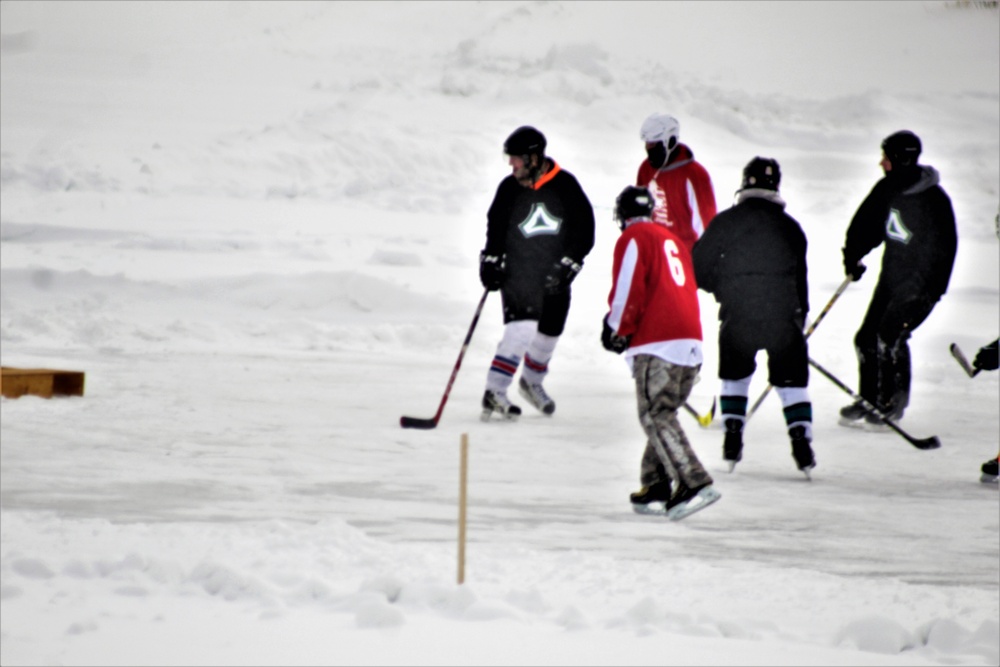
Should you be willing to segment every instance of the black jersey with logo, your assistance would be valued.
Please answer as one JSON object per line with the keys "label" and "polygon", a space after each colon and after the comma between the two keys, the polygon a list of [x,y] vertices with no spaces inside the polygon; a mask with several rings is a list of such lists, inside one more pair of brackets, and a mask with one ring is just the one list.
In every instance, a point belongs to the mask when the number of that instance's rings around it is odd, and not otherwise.
{"label": "black jersey with logo", "polygon": [[537,319],[541,311],[544,293],[545,277],[552,272],[554,265],[566,255],[581,264],[595,243],[595,224],[592,206],[575,177],[552,161],[550,170],[532,187],[524,187],[511,174],[501,182],[489,210],[485,254],[502,257],[505,265],[505,280],[501,290],[506,313],[510,313],[512,319]]}
{"label": "black jersey with logo", "polygon": [[877,183],[858,209],[847,231],[844,252],[845,262],[855,263],[880,244],[885,243],[879,285],[892,290],[906,289],[933,300],[939,299],[946,291],[954,265],[957,247],[956,221],[950,199],[940,185],[938,172],[930,166],[920,165],[899,175],[891,172]]}

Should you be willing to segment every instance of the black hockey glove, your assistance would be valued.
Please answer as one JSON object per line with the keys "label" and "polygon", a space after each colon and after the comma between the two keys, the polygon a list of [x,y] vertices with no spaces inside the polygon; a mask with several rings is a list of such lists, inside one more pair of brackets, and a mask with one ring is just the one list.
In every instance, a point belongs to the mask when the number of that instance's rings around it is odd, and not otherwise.
{"label": "black hockey glove", "polygon": [[621,355],[629,346],[631,336],[627,337],[618,336],[612,329],[608,323],[608,316],[606,315],[603,321],[602,342],[603,347],[607,350]]}
{"label": "black hockey glove", "polygon": [[845,266],[845,276],[850,276],[853,282],[856,282],[860,280],[867,268],[863,263],[858,262],[852,267]]}
{"label": "black hockey glove", "polygon": [[480,277],[482,285],[489,291],[495,291],[501,288],[505,279],[504,265],[501,257],[494,255],[486,255],[484,250],[480,255]]}
{"label": "black hockey glove", "polygon": [[570,285],[582,268],[582,265],[568,256],[564,256],[560,261],[554,264],[550,272],[545,279],[545,292],[551,295],[560,293],[566,291]]}
{"label": "black hockey glove", "polygon": [[849,276],[853,282],[858,282],[866,270],[867,267],[859,260],[851,258],[849,259],[845,248],[844,251],[844,260],[845,276]]}
{"label": "black hockey glove", "polygon": [[978,369],[987,370],[997,370],[1000,365],[998,361],[998,341],[994,342],[981,348],[974,359],[973,366]]}

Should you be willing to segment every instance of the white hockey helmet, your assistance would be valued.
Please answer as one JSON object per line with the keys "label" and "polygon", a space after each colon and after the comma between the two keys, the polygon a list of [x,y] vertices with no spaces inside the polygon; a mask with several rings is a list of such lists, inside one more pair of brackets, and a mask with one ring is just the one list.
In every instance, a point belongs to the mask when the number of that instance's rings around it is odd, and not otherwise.
{"label": "white hockey helmet", "polygon": [[665,114],[658,114],[654,113],[643,122],[640,133],[640,138],[647,143],[653,143],[662,142],[666,147],[668,151],[672,150],[676,145],[679,140],[679,123],[677,119],[672,116]]}

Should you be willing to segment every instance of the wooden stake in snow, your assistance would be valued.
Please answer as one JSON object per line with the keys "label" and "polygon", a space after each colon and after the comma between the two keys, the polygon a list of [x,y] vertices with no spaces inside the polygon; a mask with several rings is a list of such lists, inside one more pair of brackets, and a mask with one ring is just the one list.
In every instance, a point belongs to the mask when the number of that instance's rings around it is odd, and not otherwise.
{"label": "wooden stake in snow", "polygon": [[459,585],[463,584],[465,571],[466,514],[467,494],[468,443],[468,434],[464,433],[461,436],[460,465],[459,514],[458,557],[458,570],[457,581]]}

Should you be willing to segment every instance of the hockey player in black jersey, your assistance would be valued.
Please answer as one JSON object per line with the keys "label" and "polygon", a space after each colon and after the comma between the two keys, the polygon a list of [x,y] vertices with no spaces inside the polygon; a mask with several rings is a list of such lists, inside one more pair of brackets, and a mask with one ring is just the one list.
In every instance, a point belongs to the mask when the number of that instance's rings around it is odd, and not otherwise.
{"label": "hockey player in black jersey", "polygon": [[694,247],[693,258],[698,288],[713,294],[720,305],[718,344],[722,418],[726,431],[723,443],[723,457],[732,468],[742,457],[744,424],[746,419],[749,387],[757,367],[756,356],[762,350],[767,351],[768,379],[781,397],[794,462],[808,476],[817,463],[812,448],[812,405],[809,393],[808,346],[803,333],[804,322],[809,312],[807,258],[807,240],[800,223],[785,212],[786,203],[780,194],[781,166],[772,158],[755,157],[745,166],[734,206],[718,214]]}
{"label": "hockey player in black jersey", "polygon": [[[893,133],[883,141],[881,165],[885,174],[858,208],[847,230],[843,254],[845,273],[855,281],[860,279],[866,268],[861,261],[871,250],[884,243],[881,271],[867,312],[854,341],[859,364],[860,396],[894,420],[900,419],[909,402],[911,379],[911,362],[908,341],[914,331],[929,315],[946,290],[952,273],[957,247],[957,229],[951,201],[939,184],[940,176],[934,168],[916,163],[922,149],[920,138],[906,130]],[[873,425],[881,424],[882,419],[868,413],[860,401],[841,409],[841,422],[847,424],[864,420]]]}
{"label": "hockey player in black jersey", "polygon": [[576,178],[545,153],[546,139],[536,128],[524,126],[513,131],[503,146],[513,172],[500,182],[488,214],[486,244],[480,255],[480,279],[487,290],[500,290],[503,308],[504,333],[488,372],[481,419],[487,420],[495,413],[508,420],[516,419],[522,411],[507,398],[507,391],[520,367],[519,389],[522,396],[545,415],[552,415],[556,406],[542,386],[559,337],[563,332],[571,301],[570,284],[579,272],[595,241],[595,224],[592,206]]}

